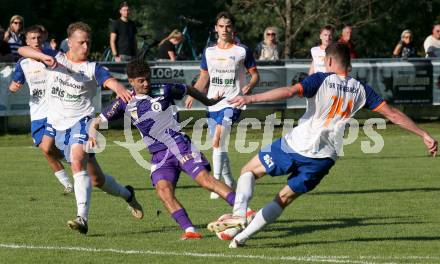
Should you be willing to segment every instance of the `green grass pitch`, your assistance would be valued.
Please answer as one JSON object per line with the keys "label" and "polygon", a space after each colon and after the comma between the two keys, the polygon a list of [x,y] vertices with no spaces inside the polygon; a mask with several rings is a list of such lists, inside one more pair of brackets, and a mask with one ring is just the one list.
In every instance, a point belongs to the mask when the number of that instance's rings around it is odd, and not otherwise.
{"label": "green grass pitch", "polygon": [[[133,185],[147,215],[140,221],[131,217],[123,200],[108,195],[97,189],[93,190],[91,205],[88,235],[84,236],[67,228],[66,221],[75,216],[76,208],[73,195],[63,196],[61,187],[52,174],[39,150],[31,146],[30,135],[9,135],[0,137],[0,263],[244,263],[440,263],[440,159],[428,156],[421,138],[388,124],[387,129],[378,131],[384,139],[385,145],[382,151],[376,154],[365,154],[361,152],[361,141],[369,139],[363,134],[352,144],[344,147],[345,155],[339,159],[331,171],[314,191],[301,197],[286,209],[277,222],[269,226],[249,241],[247,247],[234,250],[227,249],[228,242],[218,240],[216,236],[206,230],[206,224],[231,209],[221,200],[210,200],[208,191],[201,189],[186,175],[181,175],[176,194],[187,210],[192,220],[203,234],[203,240],[179,241],[181,231],[165,210],[151,186],[149,172],[140,167],[126,150],[113,142],[117,140],[124,141],[122,131],[115,130],[105,131],[108,147],[97,157],[104,171],[114,176],[120,183]],[[257,182],[254,198],[251,203],[251,208],[260,209],[285,185],[286,177],[272,177],[267,176]],[[234,177],[238,178],[240,169],[256,152],[247,154],[238,153],[232,145],[236,137],[232,136],[229,155],[233,166]],[[421,125],[440,139],[440,124],[428,123]],[[261,135],[259,130],[248,131],[248,137],[257,142]],[[206,150],[206,155],[210,158],[211,152]],[[278,128],[275,134],[279,136],[281,132]]]}

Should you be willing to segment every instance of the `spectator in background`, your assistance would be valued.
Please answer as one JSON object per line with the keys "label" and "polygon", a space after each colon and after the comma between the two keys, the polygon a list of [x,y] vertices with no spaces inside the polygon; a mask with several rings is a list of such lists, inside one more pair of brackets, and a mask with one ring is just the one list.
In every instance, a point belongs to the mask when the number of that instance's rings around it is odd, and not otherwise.
{"label": "spectator in background", "polygon": [[41,35],[43,43],[42,45],[42,49],[52,49],[52,48],[48,40],[48,34],[49,36],[47,29],[42,25],[37,25],[41,30],[42,34]]}
{"label": "spectator in background", "polygon": [[317,72],[325,72],[325,67],[324,60],[326,53],[325,54],[325,49],[332,43],[332,39],[334,31],[334,29],[331,25],[327,25],[322,28],[321,27],[319,38],[320,36],[320,45],[316,46],[311,49],[312,62],[309,71],[309,75],[310,75]]}
{"label": "spectator in background", "polygon": [[8,44],[4,39],[5,30],[0,26],[0,62],[11,62],[13,61],[13,57],[11,53],[11,51]]}
{"label": "spectator in background", "polygon": [[182,42],[183,38],[182,34],[179,30],[175,29],[165,38],[159,43],[158,56],[157,58],[161,60],[168,60],[175,61],[177,60],[176,49],[175,49],[178,44]]}
{"label": "spectator in background", "polygon": [[426,55],[426,57],[432,58],[435,57],[440,57],[440,23],[436,23],[435,25],[434,23],[432,30],[432,34],[425,39],[424,43],[424,47]]}
{"label": "spectator in background", "polygon": [[263,41],[262,41],[257,45],[255,49],[254,56],[257,60],[279,60],[281,57],[282,52],[282,48],[280,44],[279,46],[278,39],[278,32],[277,28],[270,26],[271,27],[267,27],[264,31]]}
{"label": "spectator in background", "polygon": [[337,42],[340,43],[346,44],[349,48],[350,52],[350,56],[352,60],[353,59],[358,57],[356,52],[355,49],[354,45],[352,41],[352,34],[353,28],[351,24],[344,24],[340,37]]}
{"label": "spectator in background", "polygon": [[130,61],[135,58],[137,48],[136,35],[137,31],[135,23],[129,19],[129,14],[130,10],[127,2],[122,2],[119,8],[120,18],[113,22],[111,29],[110,38],[110,46],[114,57],[116,62]]}
{"label": "spectator in background", "polygon": [[15,61],[19,60],[18,48],[24,45],[24,29],[23,31],[24,23],[24,18],[18,15],[15,15],[11,17],[9,26],[4,36],[4,42],[5,40],[8,44]]}
{"label": "spectator in background", "polygon": [[403,58],[416,57],[416,50],[414,46],[413,39],[413,35],[411,30],[405,29],[401,34],[401,38],[397,45],[395,47],[393,53],[393,57],[398,58]]}
{"label": "spectator in background", "polygon": [[68,42],[68,38],[65,38],[60,44],[59,52],[60,51],[64,53],[67,53],[69,50]]}
{"label": "spectator in background", "polygon": [[57,43],[55,38],[51,38],[49,44],[50,48],[54,50],[57,50]]}

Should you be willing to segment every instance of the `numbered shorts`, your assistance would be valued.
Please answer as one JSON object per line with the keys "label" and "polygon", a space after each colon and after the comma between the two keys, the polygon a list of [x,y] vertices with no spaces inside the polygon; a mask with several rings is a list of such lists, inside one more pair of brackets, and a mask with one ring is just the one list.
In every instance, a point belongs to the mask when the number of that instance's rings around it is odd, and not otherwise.
{"label": "numbered shorts", "polygon": [[303,156],[293,151],[282,138],[280,138],[262,149],[258,154],[260,161],[264,166],[268,174],[272,176],[289,175],[287,183],[292,190],[296,193],[306,193],[314,189],[320,182],[325,175],[327,175],[330,169],[335,163],[331,158],[311,158]]}
{"label": "numbered shorts", "polygon": [[159,180],[166,180],[176,186],[180,175],[182,171],[189,175],[193,180],[203,170],[210,172],[211,168],[209,162],[202,153],[193,146],[189,140],[177,143],[178,149],[178,154],[173,154],[170,149],[163,150],[153,153],[152,157],[151,180],[154,187]]}
{"label": "numbered shorts", "polygon": [[55,143],[56,147],[62,151],[67,162],[70,162],[70,154],[72,145],[79,144],[83,145],[87,143],[88,137],[88,131],[90,123],[91,118],[87,116],[83,118],[76,123],[70,128],[66,130],[56,130]]}
{"label": "numbered shorts", "polygon": [[31,121],[31,133],[33,141],[35,146],[39,146],[42,141],[42,139],[44,135],[54,138],[56,133],[51,124],[47,123],[47,118],[42,118],[44,119],[35,120]]}
{"label": "numbered shorts", "polygon": [[215,129],[217,125],[221,125],[225,127],[229,127],[239,119],[241,113],[240,109],[228,107],[218,111],[207,112],[208,124],[209,131],[211,136],[213,136],[215,132]]}

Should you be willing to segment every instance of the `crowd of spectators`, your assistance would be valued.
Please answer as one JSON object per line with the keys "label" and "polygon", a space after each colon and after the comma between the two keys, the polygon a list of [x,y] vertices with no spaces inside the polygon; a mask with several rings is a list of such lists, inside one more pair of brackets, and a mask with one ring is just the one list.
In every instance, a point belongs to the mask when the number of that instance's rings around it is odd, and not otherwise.
{"label": "crowd of spectators", "polygon": [[[109,45],[115,62],[126,62],[135,58],[138,53],[137,41],[136,36],[137,32],[136,23],[129,18],[130,14],[130,8],[127,2],[122,2],[119,7],[119,11],[120,17],[112,22],[110,29],[109,40]],[[440,22],[433,25],[431,35],[427,36],[423,43],[424,53],[419,52],[414,41],[414,33],[409,29],[403,30],[398,41],[390,55],[394,58],[402,58],[404,59],[424,56],[428,58],[436,58],[440,57]],[[0,26],[0,62],[16,62],[19,58],[17,50],[20,46],[25,45],[24,36],[24,20],[22,16],[18,15],[13,15],[10,20],[8,27],[4,28]],[[279,29],[273,26],[267,26],[262,34],[262,40],[253,48],[254,52],[254,56],[257,60],[268,61],[276,61],[287,57],[285,55],[284,45],[280,41]],[[156,59],[173,61],[178,60],[176,49],[185,39],[184,35],[179,30],[175,29],[169,35],[162,39],[155,50],[157,50]],[[315,71],[322,63],[322,59],[325,55],[324,50],[333,41],[336,30],[330,24],[321,28],[319,36],[319,42],[317,46],[311,48],[310,55],[312,62],[310,69],[310,73]],[[344,24],[337,39],[337,42],[346,44],[350,50],[350,55],[352,59],[359,58],[352,36],[354,27],[350,24]],[[69,48],[66,38],[58,44],[54,37],[49,38],[49,33],[43,25],[37,25],[42,28],[44,44],[43,49],[57,49],[63,52],[67,52]],[[236,42],[239,42],[238,37],[235,36]],[[211,41],[212,45],[217,41]]]}

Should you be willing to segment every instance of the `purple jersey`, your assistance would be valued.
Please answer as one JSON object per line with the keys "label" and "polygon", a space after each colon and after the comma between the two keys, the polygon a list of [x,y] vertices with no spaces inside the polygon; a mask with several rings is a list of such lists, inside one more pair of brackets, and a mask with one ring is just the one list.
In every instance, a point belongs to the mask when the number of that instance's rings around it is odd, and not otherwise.
{"label": "purple jersey", "polygon": [[181,100],[186,93],[187,86],[183,84],[152,84],[150,92],[146,94],[135,95],[129,103],[125,103],[120,99],[116,100],[101,113],[101,118],[110,121],[121,118],[125,113],[130,114],[132,123],[137,127],[140,132],[143,139],[147,146],[150,153],[154,153],[166,149],[173,149],[177,144],[186,140],[186,136],[180,131],[180,127],[177,120],[177,112],[174,108],[174,99]]}

